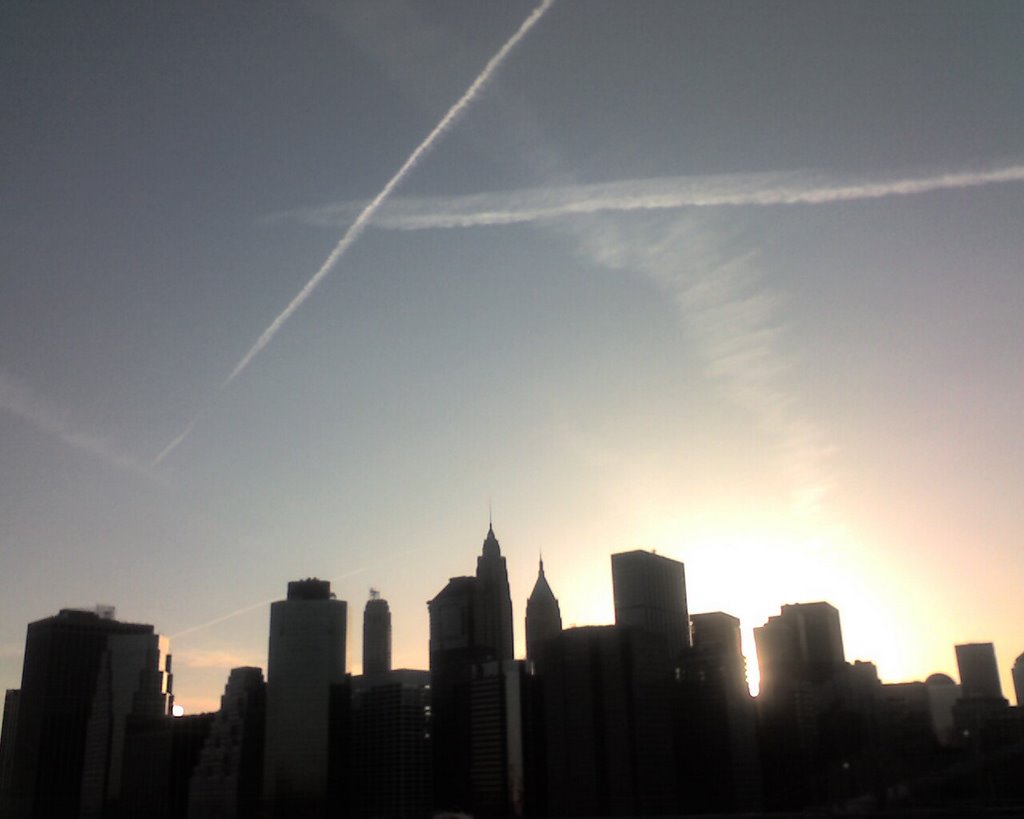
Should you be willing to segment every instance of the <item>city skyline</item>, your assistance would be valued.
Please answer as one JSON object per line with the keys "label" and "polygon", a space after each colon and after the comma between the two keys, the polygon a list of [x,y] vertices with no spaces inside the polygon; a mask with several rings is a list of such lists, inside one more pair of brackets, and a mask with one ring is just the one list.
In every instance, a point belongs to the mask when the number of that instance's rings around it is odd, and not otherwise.
{"label": "city skyline", "polygon": [[[0,9],[5,60],[0,268],[0,686],[18,687],[27,624],[64,608],[104,603],[170,637],[180,701],[190,713],[215,708],[231,666],[266,665],[268,611],[287,579],[320,576],[356,611],[375,587],[392,606],[392,667],[427,667],[427,600],[471,566],[492,502],[512,595],[515,656],[524,656],[523,616],[541,556],[565,626],[613,622],[610,554],[644,548],[685,564],[689,610],[738,616],[752,679],[757,671],[752,631],[787,604],[825,600],[841,611],[846,658],[873,660],[887,682],[956,672],[955,644],[994,642],[1004,693],[1024,640],[1019,624],[1024,492],[1024,370],[1020,369],[1024,190],[1024,11],[1019,4],[730,2],[423,4],[399,1],[335,4],[311,0],[292,9],[186,3],[173,8],[33,6]],[[348,669],[359,669],[358,630],[349,625]]]}
{"label": "city skyline", "polygon": [[[314,588],[311,599],[321,598],[324,605],[330,600],[332,606],[339,606],[341,630],[330,631],[340,642],[341,653],[331,661],[340,663],[341,672],[356,676],[368,673],[364,668],[366,647],[365,639],[368,627],[373,631],[374,653],[383,656],[390,653],[390,620],[389,601],[375,588],[368,589],[366,607],[357,618],[347,618],[346,611],[350,604],[329,590],[331,581],[310,577],[300,581],[288,581],[288,595],[267,603],[267,638],[271,645],[266,654],[260,661],[250,662],[247,667],[256,667],[266,672],[270,665],[270,657],[273,652],[273,619],[275,606],[283,608],[285,602],[293,599],[293,589]],[[648,579],[638,588],[639,577],[631,579],[633,600],[644,598],[656,602],[654,610],[660,613],[652,619],[646,617],[636,618],[628,608],[616,616],[614,610],[611,623],[572,622],[558,627],[565,630],[617,624],[662,634],[668,644],[672,639],[661,623],[661,610],[656,606],[670,601],[677,592],[684,612],[686,607],[687,591],[683,564],[652,551],[634,550],[610,555],[609,573],[616,571],[617,558],[620,567],[627,561],[631,561],[631,570],[635,572],[642,567],[647,572],[661,567],[679,576],[652,582]],[[1016,693],[1017,685],[1013,677],[1014,669],[1021,665],[1024,654],[1017,658],[1016,663],[998,661],[995,645],[992,641],[979,639],[970,643],[950,645],[950,651],[954,656],[952,679],[959,679],[963,674],[965,656],[986,658],[981,663],[988,662],[998,674],[998,679],[988,678],[984,684],[988,686],[986,693],[993,694],[996,686],[1003,688],[1002,694],[1014,705],[1024,707]],[[760,625],[744,624],[742,630],[751,632],[756,639],[759,632],[766,632],[789,611],[803,616],[803,612],[825,609],[833,614],[830,623],[832,646],[828,649],[815,649],[820,653],[832,652],[832,662],[841,665],[856,662],[876,663],[871,655],[854,657],[848,656],[843,647],[841,613],[827,601],[805,600],[778,604],[779,612],[774,612]],[[756,698],[762,679],[758,656],[753,644],[741,636],[738,648],[746,662],[745,674],[751,695]],[[518,619],[513,607],[512,622],[515,646],[514,659],[526,659],[526,606]],[[736,621],[738,629],[741,624],[739,619],[724,611],[689,612],[687,635],[692,634],[696,624],[707,618],[724,617]],[[63,607],[61,611],[94,613],[104,618],[115,618],[117,607],[106,604],[97,604],[94,609],[69,607]],[[504,557],[497,552],[498,540],[490,523],[484,542],[483,559],[488,559],[488,545],[495,551],[490,552],[491,557],[499,556],[504,565]],[[479,582],[479,578],[464,575],[450,578],[444,591],[464,581]],[[173,646],[165,635],[157,634],[161,641],[161,651],[173,657]],[[541,560],[539,577],[548,593],[554,593],[546,578]],[[916,682],[934,674],[947,674],[944,670],[932,669],[921,675]],[[211,708],[191,709],[191,713],[218,710],[219,697]],[[387,632],[380,632],[381,612],[386,613]],[[429,662],[420,666],[411,664],[393,666],[397,668],[425,669]],[[470,592],[470,598],[480,594],[489,599],[492,595],[482,589]],[[479,624],[473,628],[489,633],[493,626]],[[890,680],[886,678],[886,683],[911,682],[910,679]],[[811,632],[801,639],[810,646]],[[352,637],[361,633],[362,637],[354,645]],[[671,580],[682,580],[677,589]],[[820,626],[815,640],[822,640]],[[428,634],[425,638],[424,649],[429,647]],[[153,626],[147,625],[138,627],[152,630]],[[368,672],[381,675],[383,670]],[[672,654],[682,649],[677,645]],[[392,670],[388,660],[386,671]],[[297,596],[309,593],[296,591]],[[363,662],[354,661],[362,655]],[[302,650],[308,650],[308,645],[304,645]],[[980,661],[972,659],[975,666]],[[554,605],[557,611],[558,604],[556,599]],[[358,612],[357,606],[351,611]]]}

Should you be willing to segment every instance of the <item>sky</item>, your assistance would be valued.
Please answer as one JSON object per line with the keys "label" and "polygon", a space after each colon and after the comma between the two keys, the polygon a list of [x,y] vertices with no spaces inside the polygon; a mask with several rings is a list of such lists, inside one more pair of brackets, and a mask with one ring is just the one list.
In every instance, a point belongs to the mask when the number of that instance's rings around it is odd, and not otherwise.
{"label": "sky", "polygon": [[1018,424],[1024,415],[1024,230],[1024,6],[1015,2],[515,2],[369,0],[349,3],[6,4],[0,11],[0,654],[0,686],[19,686],[26,624],[66,608],[115,604],[119,619],[149,623],[171,638],[177,700],[190,712],[216,708],[231,666],[266,664],[269,605],[296,578],[323,577],[349,606],[348,669],[360,671],[361,612],[372,586],[391,602],[396,667],[427,667],[427,602],[454,576],[473,573],[490,517],[508,563],[519,657],[523,652],[523,617],[541,553],[566,626],[613,622],[609,554],[642,547],[685,562],[690,612],[723,610],[739,617],[756,690],[753,630],[787,603],[827,600],[840,609],[847,660],[873,660],[886,683],[956,672],[954,644],[993,641],[1011,703],[1010,665],[1024,649],[1024,441]]}

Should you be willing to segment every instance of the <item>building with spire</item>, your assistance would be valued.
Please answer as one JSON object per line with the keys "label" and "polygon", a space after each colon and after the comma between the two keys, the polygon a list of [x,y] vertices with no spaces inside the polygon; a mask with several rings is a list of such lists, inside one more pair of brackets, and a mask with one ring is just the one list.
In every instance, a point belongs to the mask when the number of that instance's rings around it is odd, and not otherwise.
{"label": "building with spire", "polygon": [[489,526],[481,554],[477,559],[476,583],[476,594],[475,643],[481,645],[493,660],[512,660],[514,655],[512,606],[505,559],[501,554],[500,546],[493,530],[493,526]]}
{"label": "building with spire", "polygon": [[363,624],[363,675],[383,674],[391,670],[391,615],[388,603],[376,589],[370,589],[370,598],[365,605]]}
{"label": "building with spire", "polygon": [[434,806],[435,811],[467,812],[482,819],[505,819],[522,816],[523,792],[522,684],[525,664],[513,660],[512,608],[506,566],[493,527],[489,527],[475,576],[455,577],[428,604],[430,623],[430,691],[432,715]]}
{"label": "building with spire", "polygon": [[539,561],[539,570],[537,579],[527,602],[525,619],[526,653],[527,660],[537,661],[541,643],[563,631],[559,604],[545,576],[542,557]]}

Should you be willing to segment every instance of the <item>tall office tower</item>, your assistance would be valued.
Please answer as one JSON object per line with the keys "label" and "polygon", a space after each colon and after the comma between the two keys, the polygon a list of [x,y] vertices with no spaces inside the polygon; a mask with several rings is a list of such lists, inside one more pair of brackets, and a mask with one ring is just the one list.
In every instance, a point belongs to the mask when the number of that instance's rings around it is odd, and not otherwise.
{"label": "tall office tower", "polygon": [[370,589],[370,598],[365,605],[363,624],[363,674],[382,674],[391,670],[391,616],[388,602],[382,598],[377,590]]}
{"label": "tall office tower", "polygon": [[739,619],[722,612],[694,614],[691,618],[692,646],[683,650],[678,662],[673,701],[673,727],[679,807],[684,812],[711,813],[759,810],[761,806],[761,785],[755,706],[747,685],[745,660],[741,650]]}
{"label": "tall office tower", "polygon": [[538,660],[540,644],[561,632],[562,626],[559,603],[546,579],[542,558],[539,562],[539,570],[536,582],[527,602],[525,624],[527,660]]}
{"label": "tall office tower", "polygon": [[455,577],[428,604],[430,626],[429,637],[434,795],[434,809],[444,811],[468,811],[471,805],[471,792],[469,780],[470,756],[470,720],[469,691],[474,664],[483,661],[491,652],[490,647],[480,646],[475,642],[478,583],[475,577]]}
{"label": "tall office tower", "polygon": [[1024,709],[1024,654],[1020,654],[1015,661],[1012,671],[1012,676],[1015,692],[1017,707]]}
{"label": "tall office tower", "polygon": [[374,675],[364,675],[353,678],[352,703],[352,782],[351,816],[355,819],[417,819],[430,815],[432,786],[431,768],[430,671],[401,669]]}
{"label": "tall office tower", "polygon": [[470,765],[469,774],[473,815],[482,819],[514,819],[523,815],[524,799],[524,757],[523,708],[525,665],[521,660],[486,661],[474,667],[470,690]]}
{"label": "tall office tower", "polygon": [[777,682],[796,680],[817,683],[830,679],[845,666],[845,660],[839,614],[836,608],[825,602],[783,605],[780,615],[770,617],[766,624],[754,630],[760,676],[760,690],[769,693]]}
{"label": "tall office tower", "polygon": [[189,783],[188,819],[244,819],[257,816],[261,799],[264,756],[266,688],[261,668],[240,666],[230,671],[219,710],[215,715]]}
{"label": "tall office tower", "polygon": [[966,699],[983,698],[1003,700],[1003,695],[993,643],[974,643],[954,646],[961,681],[962,697]]}
{"label": "tall office tower", "polygon": [[172,702],[169,645],[167,638],[145,633],[141,634],[113,634],[109,636],[97,680],[87,731],[82,780],[81,817],[91,819],[117,813],[122,781],[126,722],[130,715],[164,717],[168,715]]}
{"label": "tall office tower", "polygon": [[670,693],[663,639],[653,632],[615,625],[569,628],[542,645],[540,683],[545,704],[544,734],[546,753],[546,815],[591,817],[665,815],[673,813],[675,788],[672,755]]}
{"label": "tall office tower", "polygon": [[760,675],[760,691],[757,701],[761,733],[762,761],[766,806],[770,809],[793,809],[827,800],[830,777],[828,752],[830,748],[819,732],[822,715],[839,707],[832,682],[846,670],[838,611],[827,602],[783,605],[780,615],[773,616],[754,632]]}
{"label": "tall office tower", "polygon": [[345,682],[347,604],[331,595],[329,580],[307,579],[288,583],[287,600],[272,603],[270,625],[264,777],[264,794],[267,805],[275,817],[321,816],[326,808],[330,776],[332,737],[332,689]]}
{"label": "tall office tower", "polygon": [[675,659],[684,648],[690,645],[684,564],[651,552],[637,550],[611,555],[615,616],[616,625],[634,626],[663,636],[670,658]]}
{"label": "tall office tower", "polygon": [[118,622],[108,608],[99,612],[64,609],[54,616],[28,624],[27,631],[20,700],[14,745],[14,758],[11,776],[11,817],[80,816],[84,768],[91,713],[110,638],[114,635],[142,635],[154,639],[153,626]]}
{"label": "tall office tower", "polygon": [[478,557],[476,574],[477,586],[476,641],[480,646],[489,648],[491,660],[512,660],[514,651],[512,606],[505,558],[501,555],[499,543],[490,525],[483,547],[482,555]]}

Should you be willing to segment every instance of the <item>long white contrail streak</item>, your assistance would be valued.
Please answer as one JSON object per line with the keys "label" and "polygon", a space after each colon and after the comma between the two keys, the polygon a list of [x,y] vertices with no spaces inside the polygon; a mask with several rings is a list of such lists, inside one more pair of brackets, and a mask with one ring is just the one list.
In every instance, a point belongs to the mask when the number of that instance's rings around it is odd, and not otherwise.
{"label": "long white contrail streak", "polygon": [[[220,386],[222,390],[240,375],[269,342],[291,316],[310,296],[316,288],[337,264],[370,223],[381,206],[473,101],[511,52],[553,4],[554,0],[543,0],[540,4],[524,21],[513,35],[489,61],[479,75],[421,143],[417,147],[372,201],[362,209],[316,273],[262,333]],[[157,466],[179,445],[188,437],[199,415],[193,418],[182,432],[155,457],[151,466]]]}
{"label": "long white contrail streak", "polygon": [[[601,213],[734,206],[816,205],[912,195],[1024,181],[1024,164],[1012,164],[992,169],[894,178],[835,178],[808,173],[726,175],[627,180],[604,184],[499,192],[447,198],[391,200],[374,218],[374,227],[401,230],[460,228],[525,223],[570,216]],[[317,224],[334,223],[353,207],[343,204],[295,213],[301,219]]]}
{"label": "long white contrail streak", "polygon": [[306,300],[363,232],[384,202],[470,104],[508,55],[525,36],[552,4],[555,0],[545,0],[530,14],[513,35],[492,58],[460,98],[448,111],[436,126],[417,147],[372,201],[361,211],[316,273],[287,306],[264,331],[222,384],[222,388],[231,383],[269,342],[288,319]]}

